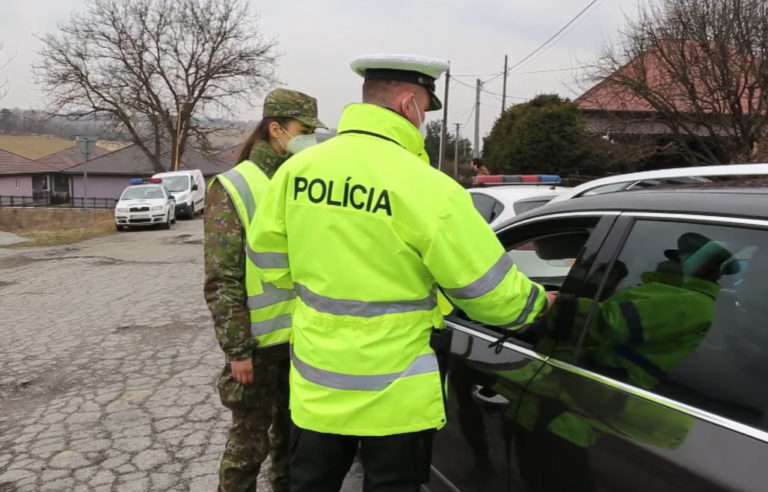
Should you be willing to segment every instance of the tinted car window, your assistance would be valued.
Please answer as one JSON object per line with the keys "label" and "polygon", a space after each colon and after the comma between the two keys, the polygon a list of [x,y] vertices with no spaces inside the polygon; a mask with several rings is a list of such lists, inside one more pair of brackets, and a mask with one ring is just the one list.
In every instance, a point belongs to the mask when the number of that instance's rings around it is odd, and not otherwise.
{"label": "tinted car window", "polygon": [[576,299],[581,299],[580,305],[588,306],[590,301],[585,297],[594,295],[598,287],[591,288],[587,287],[585,277],[604,238],[611,226],[613,217],[580,217],[576,218],[561,218],[542,221],[503,231],[500,238],[517,268],[533,280],[545,286],[546,290],[556,290],[561,294],[549,314],[520,332],[508,332],[517,340],[526,343],[539,353],[546,354],[556,345],[572,347],[559,351],[560,360],[573,360],[577,341],[584,328],[584,318],[578,315],[574,307]]}
{"label": "tinted car window", "polygon": [[513,207],[515,211],[516,215],[521,215],[526,212],[530,211],[545,205],[556,195],[549,196],[539,197],[532,199],[526,199],[520,200],[514,203]]}
{"label": "tinted car window", "polygon": [[520,271],[530,278],[541,283],[549,283],[558,286],[562,284],[573,266],[582,248],[589,237],[589,230],[582,231],[554,232],[537,237],[509,249],[508,254]]}
{"label": "tinted car window", "polygon": [[768,274],[768,231],[729,226],[643,220],[635,223],[623,248],[607,275],[591,316],[588,330],[579,354],[579,364],[596,372],[679,401],[759,428],[768,429],[768,393],[764,389],[764,382],[768,376],[768,306],[764,295]]}
{"label": "tinted car window", "polygon": [[483,218],[489,223],[491,222],[500,215],[504,208],[503,204],[497,200],[487,195],[479,193],[471,193],[472,200],[476,208]]}

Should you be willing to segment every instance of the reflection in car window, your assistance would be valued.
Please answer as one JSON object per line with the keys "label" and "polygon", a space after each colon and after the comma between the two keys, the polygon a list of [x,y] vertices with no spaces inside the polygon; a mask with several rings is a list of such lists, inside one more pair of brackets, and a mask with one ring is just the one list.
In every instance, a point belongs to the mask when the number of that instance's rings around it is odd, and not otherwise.
{"label": "reflection in car window", "polygon": [[693,406],[757,427],[768,429],[768,394],[763,387],[768,374],[768,305],[763,297],[768,276],[768,231],[722,226],[667,222],[639,221],[635,225],[623,249],[606,278],[600,300],[579,356],[579,363],[588,369]]}
{"label": "reflection in car window", "polygon": [[511,248],[508,252],[509,256],[520,271],[530,278],[541,283],[551,283],[558,286],[562,284],[573,266],[580,251],[589,236],[589,231],[554,233],[542,236]]}
{"label": "reflection in car window", "polygon": [[[571,299],[584,291],[583,278],[593,260],[594,252],[586,254],[586,246],[600,219],[595,217],[583,217],[576,219],[556,219],[538,222],[517,229],[513,228],[502,233],[502,240],[517,269],[549,290],[556,290],[561,293],[551,312],[531,326],[514,335],[515,339],[526,343],[542,354],[550,353],[558,338],[565,337],[576,339],[583,330],[583,319],[575,317]],[[572,355],[564,358],[561,353],[561,359],[573,359]]]}
{"label": "reflection in car window", "polygon": [[503,204],[497,200],[487,195],[480,193],[470,193],[474,204],[481,216],[489,223],[491,222],[500,215],[504,208]]}

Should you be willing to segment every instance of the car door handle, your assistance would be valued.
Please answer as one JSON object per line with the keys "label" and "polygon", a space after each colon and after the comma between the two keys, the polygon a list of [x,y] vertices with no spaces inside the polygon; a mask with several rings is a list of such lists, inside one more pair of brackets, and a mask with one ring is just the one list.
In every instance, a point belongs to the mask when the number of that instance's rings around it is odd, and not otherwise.
{"label": "car door handle", "polygon": [[479,385],[475,385],[472,391],[473,399],[483,404],[495,406],[505,406],[510,404],[508,399],[495,391],[489,388]]}

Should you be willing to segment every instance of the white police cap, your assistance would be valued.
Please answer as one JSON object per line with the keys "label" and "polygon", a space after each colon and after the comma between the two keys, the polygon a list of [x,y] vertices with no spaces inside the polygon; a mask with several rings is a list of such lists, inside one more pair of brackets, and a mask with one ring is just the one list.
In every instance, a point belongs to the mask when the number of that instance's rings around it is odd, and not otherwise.
{"label": "white police cap", "polygon": [[428,111],[442,109],[442,104],[435,93],[435,80],[441,76],[449,67],[449,63],[443,60],[416,55],[388,54],[375,54],[358,57],[351,62],[351,69],[367,80],[392,80],[412,83],[423,86],[430,92],[431,100]]}

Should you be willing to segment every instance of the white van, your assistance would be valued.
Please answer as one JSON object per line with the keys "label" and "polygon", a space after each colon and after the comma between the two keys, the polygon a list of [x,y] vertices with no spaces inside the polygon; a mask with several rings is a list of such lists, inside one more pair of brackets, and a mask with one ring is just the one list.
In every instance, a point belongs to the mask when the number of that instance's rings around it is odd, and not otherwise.
{"label": "white van", "polygon": [[198,213],[202,213],[205,207],[205,202],[206,184],[201,170],[185,170],[181,171],[167,172],[155,174],[152,178],[158,178],[162,180],[163,184],[174,197],[176,202],[176,216],[191,219]]}

